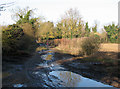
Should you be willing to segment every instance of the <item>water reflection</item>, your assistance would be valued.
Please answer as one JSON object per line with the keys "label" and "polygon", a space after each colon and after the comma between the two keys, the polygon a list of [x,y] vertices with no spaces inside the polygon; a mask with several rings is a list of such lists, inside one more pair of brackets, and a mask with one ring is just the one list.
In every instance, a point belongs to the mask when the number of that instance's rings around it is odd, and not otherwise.
{"label": "water reflection", "polygon": [[47,54],[46,60],[51,60],[52,59],[52,55],[50,53],[48,56]]}
{"label": "water reflection", "polygon": [[50,72],[50,75],[53,75],[57,77],[64,82],[66,87],[111,87],[113,86],[103,84],[103,83],[98,82],[91,79],[86,78],[74,73],[67,71],[54,71]]}
{"label": "water reflection", "polygon": [[40,57],[44,60],[52,60],[52,56],[54,55],[48,54],[44,55],[43,55]]}
{"label": "water reflection", "polygon": [[52,50],[48,50],[48,53],[53,53],[53,51]]}
{"label": "water reflection", "polygon": [[13,87],[18,88],[23,87],[27,87],[27,85],[23,84],[14,84]]}
{"label": "water reflection", "polygon": [[52,60],[53,58],[54,53],[50,50],[46,51],[49,53],[46,54],[41,56],[42,59],[45,60]]}
{"label": "water reflection", "polygon": [[75,87],[76,86],[76,82],[79,82],[80,81],[80,77],[77,77],[79,76],[72,73],[73,72],[60,71],[54,71],[49,74],[52,75],[53,75],[57,77],[64,82],[65,82],[65,86],[69,87],[67,86],[71,87]]}

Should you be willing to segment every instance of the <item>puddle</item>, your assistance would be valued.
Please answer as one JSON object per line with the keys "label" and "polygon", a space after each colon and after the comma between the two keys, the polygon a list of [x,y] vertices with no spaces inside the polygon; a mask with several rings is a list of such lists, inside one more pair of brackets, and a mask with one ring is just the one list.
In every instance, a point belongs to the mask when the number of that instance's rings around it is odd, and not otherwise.
{"label": "puddle", "polygon": [[49,55],[51,54],[47,55],[48,56],[44,59],[47,60],[51,60],[53,55]]}
{"label": "puddle", "polygon": [[36,70],[37,69],[44,68],[48,68],[52,71],[59,70],[65,70],[65,68],[60,65],[56,63],[47,64],[47,60],[44,64],[37,64]]}
{"label": "puddle", "polygon": [[53,64],[51,64],[50,68],[52,71],[59,70],[65,70],[65,68],[60,66],[60,65],[55,64],[57,65]]}
{"label": "puddle", "polygon": [[42,68],[51,67],[46,63],[44,64],[37,64],[38,68]]}
{"label": "puddle", "polygon": [[72,72],[66,71],[53,71],[48,74],[58,77],[58,79],[59,79],[64,82],[66,87],[111,87],[113,86],[102,84],[104,83],[98,82],[96,81],[88,78],[82,77],[82,76]]}
{"label": "puddle", "polygon": [[53,53],[53,51],[51,50],[49,50],[48,53]]}
{"label": "puddle", "polygon": [[50,50],[46,51],[47,53],[46,54],[41,56],[42,59],[45,60],[53,60],[53,58],[54,52],[53,52]]}
{"label": "puddle", "polygon": [[27,85],[23,84],[15,84],[12,86],[18,88],[23,87],[27,87]]}

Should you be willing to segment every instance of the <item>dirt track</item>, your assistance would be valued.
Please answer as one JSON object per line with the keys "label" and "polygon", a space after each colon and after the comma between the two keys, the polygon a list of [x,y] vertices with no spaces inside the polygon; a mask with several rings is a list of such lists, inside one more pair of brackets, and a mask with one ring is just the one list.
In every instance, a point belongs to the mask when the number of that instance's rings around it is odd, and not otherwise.
{"label": "dirt track", "polygon": [[[56,60],[54,60],[54,61],[59,63],[64,66],[64,67],[70,71],[72,71],[78,74],[82,74],[80,75],[99,81],[104,82],[111,85],[118,87],[120,83],[120,79],[115,75],[117,75],[119,74],[117,70],[117,66],[115,64],[115,66],[110,64],[108,65],[92,63],[88,63],[82,64],[79,59],[75,58],[75,61],[73,57],[71,60],[72,55],[71,55],[57,52],[53,51],[55,52],[55,56],[54,56]],[[35,77],[37,76],[30,74],[33,72],[40,69],[37,66],[36,68],[36,64],[44,62],[40,59],[40,55],[35,53],[34,56],[27,61],[23,64],[21,65],[23,66],[22,69],[15,69],[17,68],[16,64],[13,68],[13,70],[9,70],[9,69],[7,70],[11,71],[11,75],[7,76],[9,77],[4,78],[3,82],[3,86],[13,86],[13,84],[19,83],[24,84],[24,83],[28,85],[26,86],[32,87],[30,86],[34,87],[38,86],[36,87],[44,86],[45,84],[45,82],[44,82],[42,77],[38,79],[38,78]],[[103,44],[102,47],[102,49],[105,49],[105,51],[107,50],[107,53],[109,51],[114,51],[115,54],[117,50],[117,47],[113,47],[117,45],[115,44],[111,44],[111,46],[112,46],[110,50],[108,50],[107,49],[108,49],[108,44]],[[49,72],[48,70],[50,69],[46,69],[42,68],[40,70],[42,75],[42,73],[47,73]],[[2,66],[5,67],[7,66],[10,67],[12,67],[10,66],[14,64],[9,65],[9,64],[7,65]],[[48,79],[47,81],[49,81],[48,84],[49,85],[51,83]],[[114,68],[110,69],[111,65]],[[63,58],[66,57],[65,59]],[[110,45],[109,46],[110,48]],[[103,54],[104,56],[104,53]]]}

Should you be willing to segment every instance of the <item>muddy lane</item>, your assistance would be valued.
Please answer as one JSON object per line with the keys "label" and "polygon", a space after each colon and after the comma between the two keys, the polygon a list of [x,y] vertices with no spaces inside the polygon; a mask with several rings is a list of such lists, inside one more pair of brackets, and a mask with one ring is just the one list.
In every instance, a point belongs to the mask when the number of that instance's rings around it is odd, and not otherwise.
{"label": "muddy lane", "polygon": [[74,73],[69,70],[69,71],[60,64],[61,63],[55,62],[61,59],[63,60],[68,59],[73,57],[68,55],[60,57],[55,55],[57,54],[52,50],[42,50],[35,54],[35,56],[25,63],[23,68],[19,67],[21,68],[21,70],[13,74],[5,79],[4,80],[4,86],[17,87],[46,87],[50,88],[55,87],[112,87],[112,86],[104,84],[88,78],[86,78],[78,74]]}
{"label": "muddy lane", "polygon": [[[39,52],[40,56],[40,60],[34,63],[31,64],[35,64],[31,66],[34,68],[28,67],[32,69],[30,70],[26,70],[29,71],[29,76],[32,76],[29,78],[34,78],[30,80],[36,79],[34,80],[36,81],[37,79],[41,79],[43,80],[39,81],[38,85],[34,85],[36,86],[45,87],[112,87],[112,86],[104,84],[88,78],[86,78],[80,75],[67,70],[67,69],[63,67],[60,63],[57,62],[60,58],[59,59],[56,55],[55,57],[56,53],[53,52],[55,51],[50,50],[46,50],[48,51]],[[73,56],[65,56],[61,58],[63,58],[63,60],[71,58]],[[42,62],[42,63],[40,62],[41,60]]]}

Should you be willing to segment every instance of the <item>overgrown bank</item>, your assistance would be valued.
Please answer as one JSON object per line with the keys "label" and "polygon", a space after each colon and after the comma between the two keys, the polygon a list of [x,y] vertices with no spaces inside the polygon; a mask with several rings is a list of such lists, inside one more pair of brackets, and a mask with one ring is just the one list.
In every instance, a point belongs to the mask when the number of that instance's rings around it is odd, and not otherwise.
{"label": "overgrown bank", "polygon": [[[103,46],[95,53],[91,55],[87,56],[80,55],[76,57],[75,55],[72,59],[69,59],[58,61],[61,64],[70,71],[72,71],[78,74],[81,74],[82,76],[90,78],[95,80],[100,81],[107,84],[111,85],[115,87],[120,87],[120,71],[119,73],[120,69],[120,60],[118,58],[118,47],[116,46],[117,44],[102,44],[100,45],[105,45],[105,46]],[[55,51],[60,53],[59,56],[60,57],[61,57],[63,52],[65,54],[70,53],[70,51],[68,52],[64,52],[63,49],[54,49]],[[112,47],[115,47],[108,50],[108,46]],[[107,45],[106,49],[105,47]]]}
{"label": "overgrown bank", "polygon": [[32,10],[26,9],[28,10],[23,11],[25,10],[22,11],[22,10],[17,13],[15,13],[16,18],[19,18],[16,23],[12,25],[4,26],[1,27],[2,31],[2,49],[3,61],[7,59],[10,61],[12,58],[13,60],[15,56],[16,59],[16,57],[18,58],[26,56],[28,57],[29,56],[33,53],[34,53],[37,46],[35,34],[36,29],[35,22],[37,22],[37,18],[30,18],[30,17],[32,14]]}

